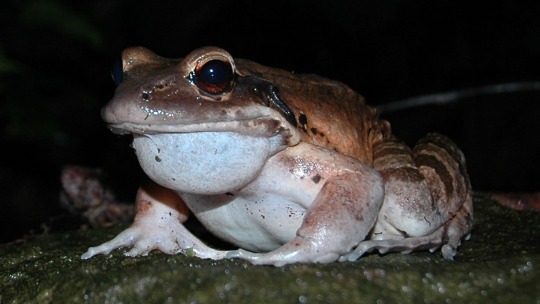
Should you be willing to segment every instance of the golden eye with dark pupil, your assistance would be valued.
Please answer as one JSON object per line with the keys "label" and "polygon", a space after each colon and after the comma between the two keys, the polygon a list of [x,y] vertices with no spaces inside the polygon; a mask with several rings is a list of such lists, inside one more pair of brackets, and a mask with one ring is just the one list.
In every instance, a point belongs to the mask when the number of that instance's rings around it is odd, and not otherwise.
{"label": "golden eye with dark pupil", "polygon": [[226,92],[230,90],[232,86],[233,76],[233,71],[231,66],[229,63],[219,60],[212,60],[205,63],[201,66],[198,66],[195,70],[195,82],[198,87],[202,90],[210,94],[215,95],[221,94]]}

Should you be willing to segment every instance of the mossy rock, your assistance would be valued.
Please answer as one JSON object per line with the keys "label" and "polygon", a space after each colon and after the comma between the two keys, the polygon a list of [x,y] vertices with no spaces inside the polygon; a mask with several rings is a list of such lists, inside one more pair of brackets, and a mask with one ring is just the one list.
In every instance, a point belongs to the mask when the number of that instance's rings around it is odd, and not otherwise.
{"label": "mossy rock", "polygon": [[0,246],[0,303],[78,303],[82,302],[113,303],[119,302],[132,303],[214,303],[219,302],[242,303],[439,303],[540,303],[540,277],[536,269],[540,263],[540,213],[507,209],[482,195],[475,195],[475,226],[471,239],[463,243],[455,261],[445,261],[438,251],[434,253],[418,252],[407,255],[396,253],[383,255],[371,254],[354,263],[333,263],[325,265],[292,265],[279,268],[267,266],[255,266],[240,260],[209,261],[182,255],[171,256],[156,252],[146,257],[131,258],[123,256],[120,249],[109,256],[98,256],[88,260],[81,260],[80,255],[90,246],[98,244],[115,236],[122,228],[86,230],[36,236],[17,242]]}

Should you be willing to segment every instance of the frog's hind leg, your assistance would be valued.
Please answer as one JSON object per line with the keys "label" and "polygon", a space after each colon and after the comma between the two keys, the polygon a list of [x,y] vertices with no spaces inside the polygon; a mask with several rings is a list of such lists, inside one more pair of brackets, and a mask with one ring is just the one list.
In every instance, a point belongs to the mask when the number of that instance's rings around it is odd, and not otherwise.
{"label": "frog's hind leg", "polygon": [[463,237],[468,235],[472,228],[472,200],[469,180],[465,169],[464,158],[461,152],[450,140],[439,134],[429,134],[419,142],[413,151],[402,143],[394,139],[385,141],[375,146],[374,159],[374,166],[381,174],[385,181],[385,199],[369,240],[362,242],[351,252],[343,256],[340,260],[355,260],[364,254],[375,249],[382,253],[393,251],[408,253],[415,250],[427,250],[434,251],[442,246],[443,257],[450,260],[454,257]]}
{"label": "frog's hind leg", "polygon": [[[389,239],[371,240],[363,241],[351,252],[341,257],[338,261],[355,261],[365,254],[375,250],[382,254],[389,252],[400,252],[407,255],[413,251],[426,250],[433,252],[440,248],[444,258],[448,260],[453,260],[457,252],[457,248],[461,245],[461,240],[464,235],[466,240],[470,237],[470,233],[472,210],[472,199],[469,197],[463,206],[455,216],[444,225],[430,234],[425,236],[411,237],[404,236],[399,239],[387,238]],[[464,231],[469,231],[465,234]]]}
{"label": "frog's hind leg", "polygon": [[295,238],[273,251],[262,253],[249,252],[242,249],[228,252],[227,257],[232,258],[239,258],[250,261],[254,264],[268,264],[278,266],[293,263],[327,263],[336,261],[339,257],[348,252],[367,236],[374,224],[379,210],[382,204],[384,191],[382,179],[377,172],[366,166],[364,171],[330,178],[323,187],[316,198],[313,206],[308,212]]}

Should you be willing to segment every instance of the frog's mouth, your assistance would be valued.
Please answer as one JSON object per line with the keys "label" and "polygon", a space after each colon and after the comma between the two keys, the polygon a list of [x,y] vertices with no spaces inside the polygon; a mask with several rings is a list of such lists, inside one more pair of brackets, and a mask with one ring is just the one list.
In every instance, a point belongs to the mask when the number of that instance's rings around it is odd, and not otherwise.
{"label": "frog's mouth", "polygon": [[142,135],[146,135],[168,133],[184,133],[207,132],[233,132],[242,135],[257,137],[264,137],[268,138],[277,136],[282,138],[285,144],[289,146],[296,145],[300,140],[300,135],[295,127],[291,126],[289,122],[284,119],[268,116],[262,116],[257,118],[219,121],[206,121],[202,123],[190,122],[184,123],[180,123],[176,121],[168,123],[165,121],[157,123],[145,123],[121,122],[109,123],[108,127],[113,133],[121,135],[127,134]]}
{"label": "frog's mouth", "polygon": [[116,123],[107,125],[114,134],[127,134],[131,133],[146,134],[171,133],[215,132],[234,132],[242,134],[257,136],[266,136],[271,135],[285,128],[281,126],[281,121],[266,117],[253,119],[230,121],[222,121],[198,123],[181,124],[177,123],[173,124],[144,124],[128,122]]}

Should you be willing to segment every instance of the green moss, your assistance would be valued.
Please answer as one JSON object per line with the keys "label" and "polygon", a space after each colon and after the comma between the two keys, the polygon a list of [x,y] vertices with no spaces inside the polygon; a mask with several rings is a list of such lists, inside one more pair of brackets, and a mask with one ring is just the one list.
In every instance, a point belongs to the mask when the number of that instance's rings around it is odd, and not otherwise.
{"label": "green moss", "polygon": [[531,303],[540,301],[540,277],[536,268],[540,263],[540,213],[520,212],[504,208],[484,197],[476,195],[475,200],[476,223],[471,240],[464,242],[454,263],[444,260],[439,253],[418,252],[409,255],[395,254],[380,255],[372,254],[354,263],[334,263],[326,265],[293,265],[280,268],[255,266],[239,260],[209,261],[181,255],[171,256],[153,252],[149,257],[127,258],[118,250],[108,257],[99,256],[83,261],[78,257],[88,247],[110,239],[122,228],[112,229],[81,231],[35,237],[24,241],[0,246],[0,303],[17,303],[30,302],[49,303],[112,302],[177,303],[188,302],[201,303],[232,302],[311,303],[315,302],[366,303],[459,303],[516,302]]}

